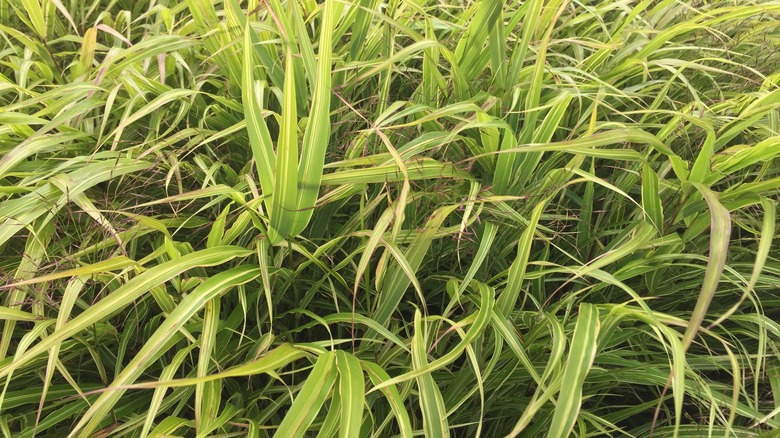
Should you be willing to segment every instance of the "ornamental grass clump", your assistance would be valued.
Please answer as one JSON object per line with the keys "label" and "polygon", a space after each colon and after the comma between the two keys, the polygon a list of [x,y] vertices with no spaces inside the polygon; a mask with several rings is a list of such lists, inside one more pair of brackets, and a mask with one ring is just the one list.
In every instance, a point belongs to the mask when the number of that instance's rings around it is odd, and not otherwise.
{"label": "ornamental grass clump", "polygon": [[780,3],[774,0],[468,0],[305,0],[229,0],[143,1],[5,0],[0,5],[0,430],[5,437],[464,436],[775,437],[780,431],[780,246],[776,243],[780,156]]}

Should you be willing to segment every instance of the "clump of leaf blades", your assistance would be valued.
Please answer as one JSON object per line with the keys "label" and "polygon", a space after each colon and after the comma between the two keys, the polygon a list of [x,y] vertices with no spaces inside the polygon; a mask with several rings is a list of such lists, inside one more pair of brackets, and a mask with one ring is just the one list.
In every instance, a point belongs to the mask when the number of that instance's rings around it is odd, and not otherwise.
{"label": "clump of leaf blades", "polygon": [[299,436],[581,436],[775,436],[780,430],[780,247],[775,242],[780,171],[780,3],[773,0],[531,0],[515,1],[339,0],[240,0],[132,1],[9,0],[0,2],[0,354],[0,431],[5,437]]}

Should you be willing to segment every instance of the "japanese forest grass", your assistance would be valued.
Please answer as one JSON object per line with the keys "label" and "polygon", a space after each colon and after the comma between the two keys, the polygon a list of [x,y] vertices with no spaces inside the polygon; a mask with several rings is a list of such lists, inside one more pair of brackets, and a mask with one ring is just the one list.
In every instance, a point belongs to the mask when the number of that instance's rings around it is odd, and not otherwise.
{"label": "japanese forest grass", "polygon": [[493,436],[772,437],[780,433],[780,247],[775,241],[780,173],[780,1],[604,0],[449,1],[231,0],[144,1],[8,0],[0,3],[0,366],[0,431],[7,437],[286,436]]}

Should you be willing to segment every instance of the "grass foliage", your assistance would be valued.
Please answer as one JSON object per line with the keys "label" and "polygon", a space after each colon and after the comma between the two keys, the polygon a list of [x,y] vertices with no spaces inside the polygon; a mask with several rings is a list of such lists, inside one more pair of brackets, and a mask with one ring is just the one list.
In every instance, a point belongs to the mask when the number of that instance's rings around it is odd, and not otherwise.
{"label": "grass foliage", "polygon": [[780,3],[776,0],[286,0],[1,0],[0,5],[0,369],[0,431],[7,437],[281,436],[404,437],[486,436],[773,437],[780,432],[780,245],[776,245],[780,160]]}

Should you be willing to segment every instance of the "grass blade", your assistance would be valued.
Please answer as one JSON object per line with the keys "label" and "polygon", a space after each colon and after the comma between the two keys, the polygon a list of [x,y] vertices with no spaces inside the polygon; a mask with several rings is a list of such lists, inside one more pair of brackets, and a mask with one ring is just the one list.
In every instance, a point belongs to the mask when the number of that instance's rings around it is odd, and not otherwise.
{"label": "grass blade", "polygon": [[359,360],[354,356],[348,353],[341,351],[336,351],[336,356],[337,368],[339,375],[339,382],[340,404],[341,409],[339,437],[350,437],[359,435],[362,421],[365,398],[365,385],[362,371]]}
{"label": "grass blade", "polygon": [[284,437],[303,437],[314,419],[318,414],[336,379],[335,355],[332,351],[321,354],[315,363],[314,367],[298,393],[293,403],[276,432],[275,436]]}
{"label": "grass blade", "polygon": [[583,303],[579,308],[579,313],[571,343],[569,354],[563,374],[561,386],[562,390],[559,394],[550,427],[547,434],[549,438],[566,436],[570,434],[575,423],[582,403],[582,389],[584,381],[591,367],[598,349],[598,337],[600,324],[599,319],[599,312],[595,305]]}

